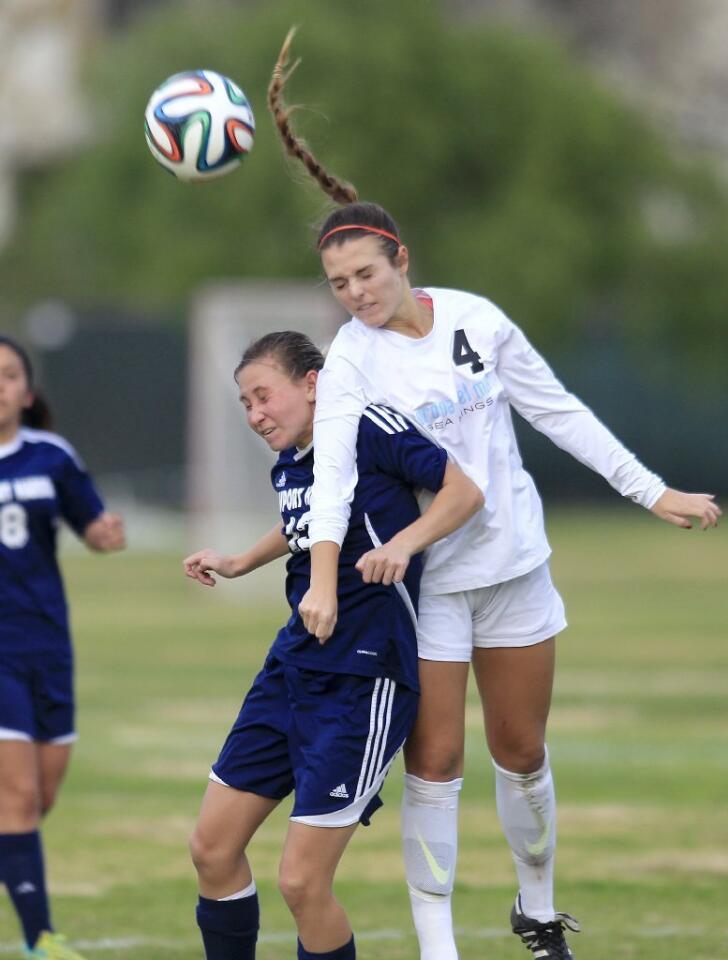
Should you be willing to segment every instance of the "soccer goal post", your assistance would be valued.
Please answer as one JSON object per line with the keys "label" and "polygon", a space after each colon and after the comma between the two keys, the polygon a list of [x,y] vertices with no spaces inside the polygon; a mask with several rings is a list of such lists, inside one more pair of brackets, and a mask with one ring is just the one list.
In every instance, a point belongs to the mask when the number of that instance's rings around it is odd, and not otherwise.
{"label": "soccer goal post", "polygon": [[193,303],[190,322],[189,355],[188,472],[187,485],[189,549],[208,547],[225,552],[242,552],[277,521],[277,501],[270,483],[270,470],[276,457],[247,425],[233,374],[245,348],[256,338],[273,331],[294,330],[304,332],[325,351],[343,317],[328,291],[302,282],[243,282],[211,285],[200,290]]}

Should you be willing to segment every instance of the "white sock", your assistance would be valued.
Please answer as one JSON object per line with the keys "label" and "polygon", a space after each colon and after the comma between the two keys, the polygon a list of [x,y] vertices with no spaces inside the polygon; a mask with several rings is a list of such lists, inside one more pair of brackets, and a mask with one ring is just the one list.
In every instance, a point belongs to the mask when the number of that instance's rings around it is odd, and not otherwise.
{"label": "white sock", "polygon": [[458,955],[454,939],[451,906],[451,900],[457,857],[457,826],[459,794],[463,781],[460,777],[445,783],[426,781],[406,772],[402,804],[402,829],[404,860],[414,923],[420,947],[420,960],[457,960]]}
{"label": "white sock", "polygon": [[550,769],[548,751],[546,751],[543,766],[533,773],[521,774],[507,771],[493,761],[496,773],[496,803],[503,831],[511,849],[519,883],[523,913],[530,918],[542,922],[554,919],[555,913],[553,902],[553,874],[556,834],[556,808],[554,787]]}
{"label": "white sock", "polygon": [[247,887],[239,891],[225,897],[219,898],[219,902],[243,899],[252,896],[256,893],[256,886],[254,878]]}

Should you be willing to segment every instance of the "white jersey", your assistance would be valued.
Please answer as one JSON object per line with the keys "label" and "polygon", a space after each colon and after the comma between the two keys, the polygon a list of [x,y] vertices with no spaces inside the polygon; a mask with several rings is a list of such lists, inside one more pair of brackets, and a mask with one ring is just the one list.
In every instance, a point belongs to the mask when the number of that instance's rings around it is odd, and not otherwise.
{"label": "white jersey", "polygon": [[423,292],[433,300],[434,328],[420,340],[386,330],[369,328],[355,317],[343,325],[336,335],[318,381],[314,429],[316,457],[310,528],[312,543],[329,540],[341,543],[347,528],[350,504],[357,479],[355,452],[359,417],[368,403],[386,403],[406,414],[440,445],[484,492],[485,507],[459,530],[428,548],[421,589],[423,594],[449,593],[500,583],[532,571],[547,559],[551,551],[544,530],[542,504],[532,479],[523,467],[513,428],[510,405],[561,448],[603,476],[618,491],[649,509],[666,489],[661,479],[642,465],[575,395],[568,393],[518,327],[488,300],[465,292],[427,287]]}

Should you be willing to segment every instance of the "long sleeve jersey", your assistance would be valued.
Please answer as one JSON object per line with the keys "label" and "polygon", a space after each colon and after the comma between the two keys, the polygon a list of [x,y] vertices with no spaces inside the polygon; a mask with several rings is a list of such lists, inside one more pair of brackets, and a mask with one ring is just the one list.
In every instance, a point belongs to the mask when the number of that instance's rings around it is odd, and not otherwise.
{"label": "long sleeve jersey", "polygon": [[419,340],[384,329],[370,328],[355,317],[339,328],[318,381],[314,433],[316,451],[315,478],[311,501],[310,543],[328,540],[341,544],[346,533],[353,492],[357,481],[356,442],[359,419],[367,403],[387,403],[399,409],[446,450],[484,493],[485,507],[458,531],[428,548],[421,588],[422,595],[461,591],[503,582],[533,570],[550,556],[541,502],[532,479],[523,466],[513,427],[510,406],[557,445],[601,475],[621,494],[650,509],[666,489],[662,480],[639,462],[577,397],[567,391],[521,331],[489,300],[466,292],[426,287],[423,292],[433,303],[433,329]]}

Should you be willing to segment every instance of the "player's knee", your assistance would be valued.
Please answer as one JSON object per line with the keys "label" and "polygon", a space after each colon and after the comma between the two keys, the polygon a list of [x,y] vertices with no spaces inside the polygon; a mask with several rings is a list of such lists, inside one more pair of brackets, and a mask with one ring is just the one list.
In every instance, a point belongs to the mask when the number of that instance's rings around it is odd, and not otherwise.
{"label": "player's knee", "polygon": [[58,795],[58,789],[49,790],[45,789],[41,801],[41,816],[44,817],[49,813],[54,806]]}
{"label": "player's knee", "polygon": [[28,831],[35,829],[39,822],[41,814],[41,803],[37,786],[32,780],[21,778],[5,783],[0,801],[0,812],[3,821],[13,829]]}
{"label": "player's knee", "polygon": [[289,909],[294,916],[303,911],[309,906],[320,899],[323,891],[315,876],[301,866],[282,864],[279,872],[278,883],[279,889]]}
{"label": "player's knee", "polygon": [[189,839],[188,844],[190,854],[193,864],[199,873],[206,865],[209,858],[210,850],[210,846],[196,828]]}
{"label": "player's knee", "polygon": [[198,873],[208,878],[225,869],[234,856],[224,841],[197,827],[189,838],[189,848],[192,861]]}
{"label": "player's knee", "polygon": [[539,736],[512,736],[491,745],[491,751],[493,758],[498,765],[508,771],[518,774],[529,774],[539,770],[543,766],[545,755],[544,739]]}
{"label": "player's knee", "polygon": [[410,751],[405,750],[405,760],[407,772],[425,781],[434,782],[447,782],[462,776],[463,764],[463,755],[461,750],[448,743],[433,745],[426,750],[414,749]]}
{"label": "player's knee", "polygon": [[281,895],[286,902],[291,913],[296,914],[304,908],[310,896],[311,892],[305,871],[283,865],[278,875],[278,888],[281,892]]}

